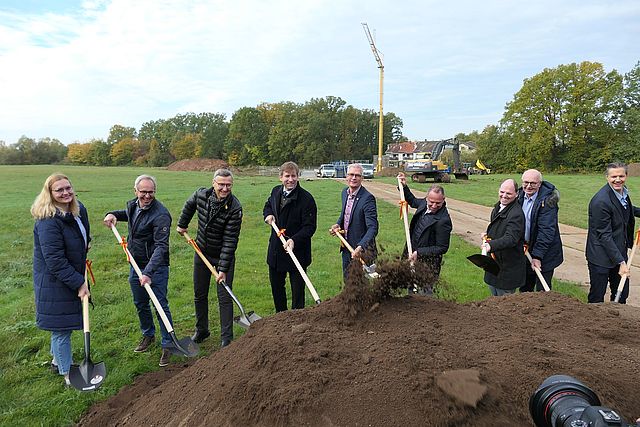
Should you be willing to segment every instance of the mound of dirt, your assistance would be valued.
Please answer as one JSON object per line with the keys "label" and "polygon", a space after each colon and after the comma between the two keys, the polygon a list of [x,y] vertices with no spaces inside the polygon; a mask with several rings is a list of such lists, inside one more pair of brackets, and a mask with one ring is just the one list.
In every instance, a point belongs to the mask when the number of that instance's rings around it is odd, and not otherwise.
{"label": "mound of dirt", "polygon": [[157,371],[150,380],[139,379],[116,396],[91,408],[79,424],[88,426],[187,425],[191,426],[280,425],[338,426],[377,425],[466,426],[533,426],[528,409],[528,399],[545,378],[556,373],[574,376],[596,392],[604,405],[614,408],[629,421],[640,415],[640,393],[636,392],[640,377],[640,313],[637,308],[611,304],[589,305],[556,293],[527,293],[461,304],[420,296],[394,297],[403,274],[382,265],[379,270],[383,278],[372,285],[360,276],[337,297],[313,307],[276,314],[255,323],[245,335],[222,350],[165,374],[172,377],[159,384]]}
{"label": "mound of dirt", "polygon": [[183,160],[177,161],[170,164],[166,169],[173,171],[193,171],[214,172],[218,169],[223,168],[228,168],[228,165],[225,161],[217,159],[185,159]]}

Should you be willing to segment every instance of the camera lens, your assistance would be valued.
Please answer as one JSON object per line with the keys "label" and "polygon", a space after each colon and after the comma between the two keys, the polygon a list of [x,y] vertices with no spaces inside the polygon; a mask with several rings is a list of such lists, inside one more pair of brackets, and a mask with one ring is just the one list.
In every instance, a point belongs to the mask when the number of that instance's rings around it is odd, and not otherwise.
{"label": "camera lens", "polygon": [[544,380],[543,382],[531,397],[529,404],[530,413],[537,427],[566,427],[570,426],[572,421],[578,420],[586,407],[591,406],[598,406],[601,404],[599,399],[593,391],[576,379],[570,376],[564,375],[553,375]]}

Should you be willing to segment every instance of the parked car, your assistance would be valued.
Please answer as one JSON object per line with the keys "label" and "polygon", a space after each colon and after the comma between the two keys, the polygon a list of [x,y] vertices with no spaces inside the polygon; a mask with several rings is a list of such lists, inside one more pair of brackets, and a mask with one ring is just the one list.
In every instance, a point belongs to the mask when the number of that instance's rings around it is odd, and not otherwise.
{"label": "parked car", "polygon": [[371,179],[374,178],[374,165],[372,164],[361,164],[361,165],[363,169],[363,178],[367,179]]}
{"label": "parked car", "polygon": [[334,165],[330,164],[322,164],[316,171],[316,176],[320,178],[335,178],[336,176],[336,169]]}

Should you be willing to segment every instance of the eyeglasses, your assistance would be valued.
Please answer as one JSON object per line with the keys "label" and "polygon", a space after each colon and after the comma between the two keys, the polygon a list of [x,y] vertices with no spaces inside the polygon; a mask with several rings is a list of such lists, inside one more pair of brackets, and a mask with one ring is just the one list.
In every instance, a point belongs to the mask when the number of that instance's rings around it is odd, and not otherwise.
{"label": "eyeglasses", "polygon": [[73,192],[73,188],[70,186],[66,186],[68,187],[65,187],[57,189],[52,189],[53,192],[58,193],[62,193],[66,191],[66,192],[71,193]]}
{"label": "eyeglasses", "polygon": [[231,183],[221,183],[214,181],[215,184],[221,187],[231,188],[233,184]]}
{"label": "eyeglasses", "polygon": [[541,183],[539,182],[533,182],[523,181],[523,187],[536,187]]}
{"label": "eyeglasses", "polygon": [[360,178],[363,176],[360,174],[348,173],[347,176],[351,178],[351,177]]}
{"label": "eyeglasses", "polygon": [[155,190],[148,191],[140,190],[136,190],[144,196],[153,196],[155,194]]}

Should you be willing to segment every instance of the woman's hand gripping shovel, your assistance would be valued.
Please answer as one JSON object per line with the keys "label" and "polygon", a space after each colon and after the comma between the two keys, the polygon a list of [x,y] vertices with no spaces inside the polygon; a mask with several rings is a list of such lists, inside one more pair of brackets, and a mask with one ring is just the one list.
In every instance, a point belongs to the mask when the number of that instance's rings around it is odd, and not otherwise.
{"label": "woman's hand gripping shovel", "polygon": [[[286,250],[289,255],[297,268],[314,300],[316,304],[319,304],[321,301],[317,293],[308,276],[302,267],[294,253],[290,250]],[[280,239],[283,245],[286,245],[286,240],[284,237],[284,229],[282,230],[279,229],[274,219],[270,224],[274,230],[276,234]]]}
{"label": "woman's hand gripping shovel", "polygon": [[[166,329],[170,336],[174,345],[168,348],[173,353],[179,355],[184,355],[188,357],[195,357],[199,351],[199,347],[189,336],[178,340],[174,330],[167,316],[150,286],[145,283],[144,287],[151,299],[157,312],[160,316]],[[121,245],[127,256],[127,259],[136,272],[139,278],[142,279],[142,272],[126,246],[126,241],[123,239],[114,225],[112,225],[111,228],[116,238]]]}
{"label": "woman's hand gripping shovel", "polygon": [[[75,388],[81,391],[93,391],[100,387],[106,377],[106,367],[104,362],[93,363],[90,356],[90,343],[89,304],[89,296],[85,295],[82,299],[83,331],[84,331],[84,346],[85,358],[79,366],[72,365],[69,372],[69,380],[71,385]],[[87,284],[87,273],[85,269],[85,284]]]}
{"label": "woman's hand gripping shovel", "polygon": [[[369,277],[373,279],[378,278],[379,274],[375,270],[376,266],[375,264],[367,265],[365,261],[360,257],[358,259],[362,264],[363,269],[367,275]],[[355,251],[351,245],[347,241],[343,236],[344,230],[336,230],[335,235],[339,238],[342,243],[349,251],[353,255]]]}
{"label": "woman's hand gripping shovel", "polygon": [[547,283],[543,276],[541,271],[540,268],[533,266],[533,260],[528,250],[528,246],[526,244],[524,247],[525,254],[538,278],[540,281],[545,291],[545,292],[549,292],[550,288]]}
{"label": "woman's hand gripping shovel", "polygon": [[474,254],[467,257],[467,259],[477,266],[490,273],[497,276],[500,270],[500,268],[497,263],[491,256],[487,255],[487,251],[485,247],[484,248],[484,243],[488,241],[485,236],[483,238],[483,245],[481,254]]}
{"label": "woman's hand gripping shovel", "polygon": [[[629,257],[627,263],[627,268],[630,269],[632,264],[632,261],[638,246],[640,243],[640,227],[636,233],[636,238]],[[619,284],[614,301],[614,302],[619,303],[619,300],[623,291],[624,287],[626,281],[629,276],[628,272],[627,274],[622,274]]]}
{"label": "woman's hand gripping shovel", "polygon": [[[238,324],[241,327],[246,329],[250,327],[253,322],[262,319],[253,311],[251,311],[247,314],[237,298],[224,280],[219,283],[222,284],[228,293],[241,311],[241,315],[234,317],[234,323]],[[204,255],[194,240],[184,231],[183,235],[189,244],[193,247],[195,251],[211,272],[217,281],[218,277],[218,273],[215,268]]]}

